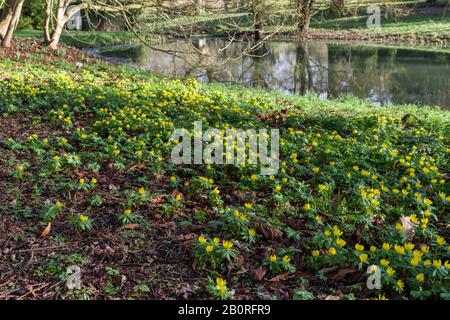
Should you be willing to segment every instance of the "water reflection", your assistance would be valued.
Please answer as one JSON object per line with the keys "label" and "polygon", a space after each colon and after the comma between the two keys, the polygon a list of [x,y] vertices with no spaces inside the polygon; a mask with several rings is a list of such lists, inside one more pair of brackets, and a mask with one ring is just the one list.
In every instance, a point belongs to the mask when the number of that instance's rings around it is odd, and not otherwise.
{"label": "water reflection", "polygon": [[189,44],[183,41],[175,41],[163,47],[180,53],[176,55],[171,55],[144,47],[110,50],[102,54],[108,57],[125,58],[127,62],[137,64],[151,71],[177,77],[192,76],[206,82],[216,81],[233,83],[238,82],[246,85],[278,90],[283,92],[301,95],[312,92],[323,98],[335,98],[344,94],[348,94],[367,99],[377,104],[387,105],[394,103],[412,103],[450,108],[450,54],[429,52],[386,47],[343,44],[330,44],[318,42],[297,44],[289,42],[269,42],[250,55],[241,55],[250,44],[246,42],[236,42],[228,46],[226,41],[221,39],[201,39]]}

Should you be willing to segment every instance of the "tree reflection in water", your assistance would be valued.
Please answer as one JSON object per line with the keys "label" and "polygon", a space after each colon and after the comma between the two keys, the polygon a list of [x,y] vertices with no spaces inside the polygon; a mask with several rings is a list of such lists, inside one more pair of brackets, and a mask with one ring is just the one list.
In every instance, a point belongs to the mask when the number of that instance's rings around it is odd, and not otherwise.
{"label": "tree reflection in water", "polygon": [[249,86],[253,86],[300,95],[313,93],[323,98],[335,98],[348,94],[367,99],[377,104],[386,105],[394,103],[412,103],[450,108],[450,54],[378,46],[343,44],[329,44],[321,42],[298,43],[292,42],[268,42],[250,54],[242,54],[249,46],[249,42],[235,42],[227,46],[226,39],[198,39],[188,43],[180,40],[168,44],[163,48],[182,52],[178,57],[144,47],[133,48],[125,50],[109,50],[102,54],[108,57],[126,58],[131,62],[154,72],[177,77],[192,76],[206,82],[240,83]]}

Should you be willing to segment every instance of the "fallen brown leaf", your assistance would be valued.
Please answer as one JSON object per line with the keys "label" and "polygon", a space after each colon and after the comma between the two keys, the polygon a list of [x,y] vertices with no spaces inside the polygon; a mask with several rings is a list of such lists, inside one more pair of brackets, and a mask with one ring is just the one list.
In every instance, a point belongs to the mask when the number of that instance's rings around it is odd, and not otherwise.
{"label": "fallen brown leaf", "polygon": [[265,267],[261,266],[260,267],[256,269],[251,271],[251,275],[254,280],[257,281],[261,281],[264,277],[266,275],[267,269]]}
{"label": "fallen brown leaf", "polygon": [[51,230],[51,222],[49,222],[45,229],[43,231],[41,235],[43,237],[47,237],[49,234]]}
{"label": "fallen brown leaf", "polygon": [[255,226],[258,232],[262,234],[264,238],[269,239],[275,240],[276,239],[281,239],[283,235],[283,232],[277,228],[271,226],[264,223],[255,223]]}
{"label": "fallen brown leaf", "polygon": [[293,277],[294,277],[294,275],[290,273],[285,273],[276,276],[270,279],[269,278],[269,282],[276,282],[285,281]]}

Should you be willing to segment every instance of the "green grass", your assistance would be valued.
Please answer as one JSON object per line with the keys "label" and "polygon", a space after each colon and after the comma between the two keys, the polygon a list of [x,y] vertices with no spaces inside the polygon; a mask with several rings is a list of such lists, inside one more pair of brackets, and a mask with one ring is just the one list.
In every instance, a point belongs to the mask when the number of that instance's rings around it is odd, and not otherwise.
{"label": "green grass", "polygon": [[[126,31],[114,32],[81,31],[71,31],[65,30],[61,37],[61,43],[78,48],[82,48],[102,46],[121,44],[129,42],[135,40],[132,34]],[[44,39],[43,32],[38,30],[18,30],[15,35],[22,38],[29,38]]]}

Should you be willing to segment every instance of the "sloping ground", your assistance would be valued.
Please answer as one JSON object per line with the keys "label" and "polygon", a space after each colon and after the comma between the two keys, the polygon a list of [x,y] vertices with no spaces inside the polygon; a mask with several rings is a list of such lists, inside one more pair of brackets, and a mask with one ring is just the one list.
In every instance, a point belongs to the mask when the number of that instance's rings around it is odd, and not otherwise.
{"label": "sloping ground", "polygon": [[[449,160],[450,151],[449,114],[443,111],[405,106],[378,109],[357,100],[321,101],[311,98],[296,98],[216,85],[203,85],[195,81],[162,79],[134,70],[91,62],[81,67],[71,63],[35,64],[40,59],[33,56],[26,63],[9,60],[1,63],[0,107],[0,299],[47,299],[62,298],[95,299],[136,298],[142,299],[249,298],[305,299],[368,298],[448,298],[449,268],[448,210],[450,201]],[[174,128],[192,129],[193,122],[200,120],[206,128],[275,128],[281,131],[280,170],[275,176],[263,176],[258,165],[175,165],[169,160],[174,143],[168,140]],[[82,289],[66,289],[67,266],[78,265],[82,273]],[[373,263],[384,287],[379,290],[367,290],[365,270]]]}

